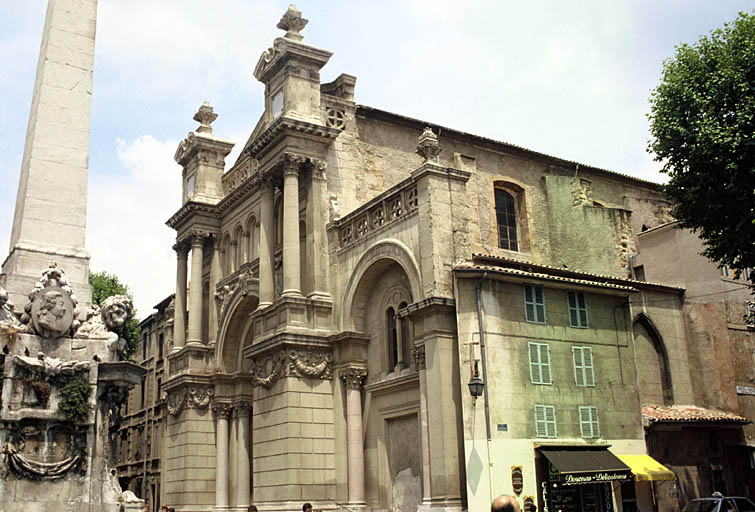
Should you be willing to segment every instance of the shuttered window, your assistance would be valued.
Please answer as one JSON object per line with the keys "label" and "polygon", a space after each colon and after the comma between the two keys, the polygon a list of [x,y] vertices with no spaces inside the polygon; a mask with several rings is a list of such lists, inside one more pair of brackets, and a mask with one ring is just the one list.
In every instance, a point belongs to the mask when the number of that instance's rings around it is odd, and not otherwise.
{"label": "shuttered window", "polygon": [[540,286],[524,285],[525,320],[529,322],[546,324],[546,317],[544,299],[544,292],[543,287]]}
{"label": "shuttered window", "polygon": [[580,406],[578,409],[579,416],[581,437],[586,438],[596,438],[600,437],[599,425],[597,407],[591,406]]}
{"label": "shuttered window", "polygon": [[557,438],[555,406],[551,405],[535,404],[534,406],[536,429],[536,437],[541,438]]}
{"label": "shuttered window", "polygon": [[531,382],[534,384],[551,384],[550,352],[548,344],[528,342],[529,354],[529,361]]}
{"label": "shuttered window", "polygon": [[593,387],[595,384],[593,362],[591,347],[584,347],[572,346],[575,380],[576,386]]}
{"label": "shuttered window", "polygon": [[588,328],[588,318],[585,294],[581,292],[570,292],[567,293],[568,299],[569,319],[571,327],[582,328]]}

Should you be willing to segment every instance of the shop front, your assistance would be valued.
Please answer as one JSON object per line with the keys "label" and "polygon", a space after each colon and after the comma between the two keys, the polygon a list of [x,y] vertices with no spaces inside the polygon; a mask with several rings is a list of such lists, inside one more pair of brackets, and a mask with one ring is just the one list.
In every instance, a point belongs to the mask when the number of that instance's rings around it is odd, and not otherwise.
{"label": "shop front", "polygon": [[633,477],[631,468],[605,447],[598,447],[594,449],[563,447],[546,448],[542,447],[537,450],[536,462],[540,495],[538,496],[539,510],[543,512],[615,512],[616,500],[614,490],[623,482],[630,482]]}

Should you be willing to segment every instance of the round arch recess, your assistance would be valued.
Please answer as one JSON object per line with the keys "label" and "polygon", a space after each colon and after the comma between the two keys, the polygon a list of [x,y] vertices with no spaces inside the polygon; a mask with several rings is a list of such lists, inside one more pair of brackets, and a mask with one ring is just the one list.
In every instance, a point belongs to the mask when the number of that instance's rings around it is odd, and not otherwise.
{"label": "round arch recess", "polygon": [[215,355],[217,368],[226,373],[230,373],[241,370],[243,342],[251,328],[250,314],[256,309],[259,303],[257,284],[249,282],[247,286],[243,286],[236,290],[228,300],[227,311],[222,315]]}
{"label": "round arch recess", "polygon": [[404,271],[408,279],[413,302],[422,299],[422,287],[419,267],[409,248],[399,240],[393,239],[387,239],[376,242],[366,250],[360,258],[352,273],[345,289],[343,305],[340,316],[341,328],[345,330],[355,330],[353,311],[354,302],[364,279],[369,279],[378,275],[393,262],[397,263]]}

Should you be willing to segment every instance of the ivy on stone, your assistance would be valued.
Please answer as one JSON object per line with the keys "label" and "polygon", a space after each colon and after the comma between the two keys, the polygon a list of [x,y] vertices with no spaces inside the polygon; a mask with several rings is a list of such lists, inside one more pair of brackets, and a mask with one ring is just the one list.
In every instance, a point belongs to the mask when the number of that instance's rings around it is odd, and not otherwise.
{"label": "ivy on stone", "polygon": [[89,405],[88,400],[91,390],[88,380],[82,377],[74,377],[67,380],[60,388],[60,400],[58,406],[58,413],[73,422],[77,423],[86,420],[89,412]]}

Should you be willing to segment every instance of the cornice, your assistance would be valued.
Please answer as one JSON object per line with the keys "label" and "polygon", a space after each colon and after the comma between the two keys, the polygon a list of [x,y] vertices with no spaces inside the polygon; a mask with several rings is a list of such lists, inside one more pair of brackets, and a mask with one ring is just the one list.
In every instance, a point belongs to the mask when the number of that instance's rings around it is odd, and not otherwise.
{"label": "cornice", "polygon": [[218,218],[218,205],[213,205],[204,203],[200,203],[192,201],[187,201],[175,214],[166,221],[166,225],[174,229],[175,229],[188,217],[194,214],[202,214],[214,218]]}
{"label": "cornice", "polygon": [[244,152],[251,156],[255,157],[268,147],[288,133],[292,133],[301,136],[309,137],[324,142],[328,142],[334,139],[341,133],[340,129],[330,127],[305,121],[289,118],[282,115],[272,123]]}

